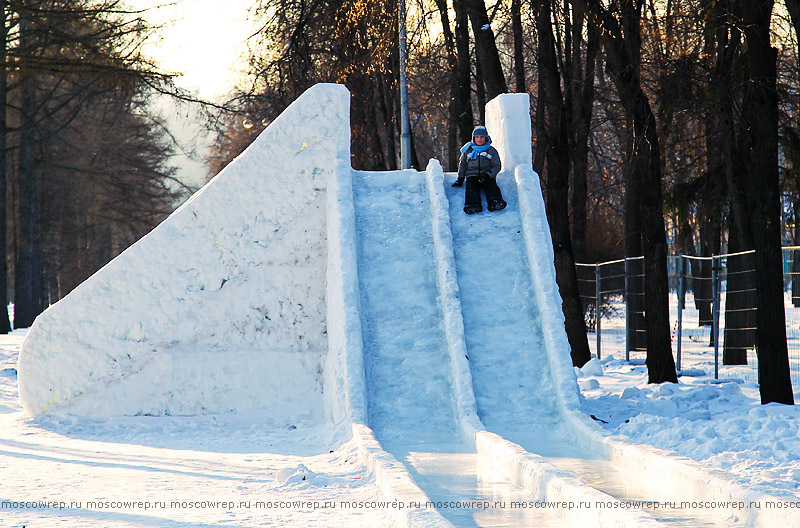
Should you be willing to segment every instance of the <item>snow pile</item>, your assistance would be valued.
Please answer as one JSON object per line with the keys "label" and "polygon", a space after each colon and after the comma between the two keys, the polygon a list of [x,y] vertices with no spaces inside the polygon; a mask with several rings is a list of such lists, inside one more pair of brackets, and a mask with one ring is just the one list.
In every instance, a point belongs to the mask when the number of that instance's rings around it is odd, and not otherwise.
{"label": "snow pile", "polygon": [[286,467],[277,472],[275,479],[275,484],[280,487],[302,487],[307,488],[322,487],[326,487],[332,484],[332,480],[324,475],[318,474],[308,469],[304,464],[301,463],[296,466]]}
{"label": "snow pile", "polygon": [[22,347],[19,360],[20,399],[26,411],[34,416],[57,408],[70,413],[94,417],[117,415],[181,415],[267,408],[316,395],[314,405],[321,405],[321,367],[327,350],[325,291],[326,251],[326,184],[336,171],[349,166],[349,93],[340,85],[315,85],[296,101],[258,137],[248,149],[159,226],[37,319]]}
{"label": "snow pile", "polygon": [[[593,378],[599,381],[598,387],[583,390],[585,411],[603,421],[606,429],[629,436],[634,442],[652,445],[731,472],[741,485],[754,485],[777,496],[800,497],[800,408],[776,404],[760,405],[757,385],[732,382],[714,384],[705,379],[682,378],[680,384],[647,385],[646,367],[608,356],[600,361],[604,372]],[[583,387],[584,377],[578,381]]]}

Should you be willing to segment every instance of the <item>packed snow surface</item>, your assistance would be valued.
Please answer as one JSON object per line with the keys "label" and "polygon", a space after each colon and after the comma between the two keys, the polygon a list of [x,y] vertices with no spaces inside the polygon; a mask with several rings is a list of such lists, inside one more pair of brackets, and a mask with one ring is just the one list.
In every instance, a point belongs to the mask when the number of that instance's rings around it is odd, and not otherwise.
{"label": "packed snow surface", "polygon": [[403,436],[410,432],[416,434],[453,433],[455,425],[454,405],[452,399],[451,373],[439,305],[429,206],[424,174],[414,171],[399,171],[390,173],[354,173],[354,188],[359,259],[359,268],[369,424],[379,435]]}
{"label": "packed snow surface", "polygon": [[702,378],[682,377],[678,384],[648,385],[645,365],[640,361],[625,361],[610,355],[600,360],[594,359],[581,369],[577,369],[584,399],[584,410],[599,419],[608,430],[626,435],[637,442],[665,449],[731,472],[739,483],[757,487],[780,497],[800,499],[800,407],[775,404],[761,405],[757,385],[732,381],[717,383]]}
{"label": "packed snow surface", "polygon": [[302,400],[314,407],[321,405],[321,366],[327,350],[325,311],[326,225],[325,189],[329,177],[343,166],[349,170],[349,92],[340,85],[316,85],[299,98],[256,139],[253,144],[158,227],[37,318],[23,347],[19,362],[20,394],[24,408],[34,416],[58,407],[80,415],[98,417],[125,415],[183,415],[261,409]]}
{"label": "packed snow surface", "polygon": [[[0,513],[0,526],[12,528],[74,526],[104,528],[156,527],[161,528],[225,526],[307,526],[312,523],[333,527],[390,525],[389,509],[369,506],[385,499],[359,459],[352,441],[331,438],[330,432],[300,404],[247,412],[187,417],[122,417],[100,420],[52,413],[35,419],[25,415],[18,401],[15,364],[25,329],[6,336],[0,336]],[[325,501],[335,501],[338,508],[323,508]],[[356,502],[351,508],[342,508],[340,501]]]}
{"label": "packed snow surface", "polygon": [[463,189],[449,186],[455,175],[449,175],[445,187],[449,200],[454,250],[469,361],[479,416],[489,431],[508,433],[534,427],[549,429],[557,425],[556,404],[537,310],[531,292],[531,280],[525,252],[513,174],[504,172],[497,179],[509,207],[501,211],[489,212],[485,207],[482,213],[467,215],[462,212],[464,204]]}

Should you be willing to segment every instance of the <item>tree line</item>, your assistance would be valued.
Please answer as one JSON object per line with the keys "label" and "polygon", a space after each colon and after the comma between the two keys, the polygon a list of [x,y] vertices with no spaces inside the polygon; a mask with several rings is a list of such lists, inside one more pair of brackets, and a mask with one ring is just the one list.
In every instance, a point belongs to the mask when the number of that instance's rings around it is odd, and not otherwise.
{"label": "tree line", "polygon": [[[166,217],[183,191],[169,163],[173,147],[151,103],[155,94],[172,90],[170,78],[141,53],[142,42],[153,32],[140,11],[131,10],[118,0],[2,0],[0,4],[3,19],[0,28],[0,103],[5,108],[0,114],[0,224],[7,227],[0,231],[0,308],[14,301],[14,327],[29,327],[40,312],[63,296]],[[0,318],[0,333],[11,330],[5,310]]]}
{"label": "tree line", "polygon": [[[755,250],[756,336],[762,402],[793,403],[786,344],[781,242],[799,240],[800,193],[796,160],[800,162],[798,35],[800,28],[800,0],[407,0],[409,51],[408,76],[412,127],[412,164],[419,169],[430,156],[441,159],[455,171],[459,146],[470,139],[473,124],[482,123],[485,102],[508,91],[531,93],[534,169],[541,175],[555,252],[555,263],[574,365],[581,366],[590,358],[574,263],[644,255],[644,294],[638,323],[645,331],[649,382],[678,381],[671,352],[668,304],[667,251],[703,256],[728,251]],[[246,80],[235,89],[228,113],[216,117],[217,140],[209,159],[215,173],[306,88],[318,82],[343,82],[352,93],[352,166],[370,171],[398,168],[400,111],[398,91],[397,0],[259,0],[252,11],[260,26],[252,39]],[[710,273],[710,268],[700,263],[698,273]]]}

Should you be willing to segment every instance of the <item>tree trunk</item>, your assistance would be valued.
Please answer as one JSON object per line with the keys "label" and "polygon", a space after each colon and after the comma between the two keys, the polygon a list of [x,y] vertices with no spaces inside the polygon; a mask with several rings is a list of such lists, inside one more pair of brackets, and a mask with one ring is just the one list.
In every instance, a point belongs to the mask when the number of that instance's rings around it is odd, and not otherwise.
{"label": "tree trunk", "polygon": [[[14,297],[15,311],[15,327],[20,328],[29,327],[42,310],[42,270],[39,234],[39,198],[34,167],[33,152],[35,140],[33,112],[34,104],[34,83],[33,74],[29,68],[26,72],[24,63],[20,81],[21,128],[20,135],[18,180],[19,196],[19,223],[20,223],[18,252],[15,265],[15,293]],[[20,23],[20,48],[29,49],[28,22],[22,17]]]}
{"label": "tree trunk", "polygon": [[376,74],[377,86],[378,110],[381,120],[383,135],[385,137],[384,154],[385,162],[388,170],[397,170],[396,140],[394,120],[390,111],[392,98],[389,92],[386,88],[385,75],[379,72]]}
{"label": "tree trunk", "polygon": [[[365,111],[364,121],[372,132],[367,134],[370,145],[370,149],[372,153],[371,157],[373,170],[382,171],[388,170],[386,159],[386,146],[381,140],[381,136],[378,132],[385,121],[382,114],[382,94],[379,88],[379,83],[378,78],[381,74],[377,72],[372,75],[373,87],[369,104]],[[368,78],[364,78],[365,85]]]}
{"label": "tree trunk", "polygon": [[556,277],[562,299],[562,307],[565,317],[565,324],[574,366],[581,367],[592,358],[586,333],[584,314],[581,302],[570,236],[568,202],[569,155],[566,112],[561,90],[550,17],[549,0],[545,0],[537,4],[537,28],[539,36],[539,73],[546,103],[548,127],[547,146],[547,212],[554,249]]}
{"label": "tree trunk", "polygon": [[1,106],[0,111],[0,334],[8,334],[11,330],[7,309],[8,303],[8,277],[7,254],[7,192],[7,161],[6,157],[8,136],[7,115],[8,102],[7,71],[7,52],[8,40],[7,1],[0,1],[0,7],[2,11],[2,26],[0,26],[0,54],[0,69],[0,102]]}
{"label": "tree trunk", "polygon": [[[642,239],[645,261],[645,292],[647,359],[649,383],[678,382],[671,348],[668,300],[667,246],[663,215],[659,143],[654,114],[640,83],[636,66],[637,62],[629,54],[630,41],[624,39],[616,19],[596,0],[570,0],[573,6],[585,13],[590,24],[595,25],[601,36],[613,81],[633,125],[632,164],[632,178],[640,181],[641,200],[639,205],[642,224]],[[626,28],[634,25],[627,19]]]}
{"label": "tree trunk", "polygon": [[449,82],[450,98],[448,108],[448,155],[447,170],[456,171],[460,152],[460,144],[458,140],[458,119],[463,110],[465,102],[459,95],[459,77],[455,38],[450,27],[448,7],[446,0],[435,0],[439,11],[443,29],[449,74]]}
{"label": "tree trunk", "polygon": [[646,321],[647,363],[650,383],[672,382],[677,384],[677,376],[671,348],[668,296],[667,243],[664,223],[659,152],[655,118],[644,93],[640,90],[634,104],[634,126],[639,127],[637,152],[640,148],[646,151],[640,154],[643,161],[647,161],[647,167],[643,174],[641,213],[643,224],[643,240],[645,272],[645,299]]}
{"label": "tree trunk", "polygon": [[[755,347],[755,337],[753,329],[755,325],[755,297],[752,291],[754,268],[753,256],[750,252],[731,256],[727,258],[727,284],[723,356],[723,365],[747,365],[747,350]],[[729,236],[729,253],[735,254],[745,250],[738,238],[738,229],[731,229]],[[737,223],[744,220],[732,216],[731,223]]]}
{"label": "tree trunk", "polygon": [[[534,171],[542,177],[544,176],[545,155],[547,144],[546,136],[545,99],[544,90],[540,81],[537,89],[535,114],[533,121],[533,129],[535,133],[536,139],[533,160],[533,165]],[[543,190],[546,190],[547,184],[546,179],[542,180]]]}
{"label": "tree trunk", "polygon": [[459,146],[471,141],[474,123],[471,93],[471,58],[469,42],[468,16],[463,1],[454,0],[453,5],[455,13],[455,35],[457,62],[457,69],[458,87],[456,96],[460,104],[457,119],[457,123],[459,139]]}
{"label": "tree trunk", "polygon": [[507,86],[493,32],[485,5],[484,0],[454,0],[454,3],[464,3],[472,26],[475,43],[477,62],[480,67],[482,79],[486,90],[488,101],[499,95],[508,92]]}
{"label": "tree trunk", "polygon": [[[692,230],[688,215],[688,211],[683,211],[678,214],[677,225],[676,253],[680,255],[692,255],[695,253],[692,235]],[[679,293],[684,297],[680,299],[681,304],[685,306],[685,300],[686,288],[684,287],[683,291]],[[686,259],[682,258],[683,265],[684,274],[686,270],[687,262],[690,263],[692,259]]]}
{"label": "tree trunk", "polygon": [[[700,239],[701,256],[710,257],[721,253],[720,240],[721,236],[719,224],[715,220],[714,206],[708,206],[709,196],[701,199],[701,205],[698,209],[700,227],[699,231]],[[713,316],[712,312],[713,300],[712,261],[706,258],[700,262],[700,275],[695,282],[696,286],[695,295],[695,303],[699,313],[699,326],[713,326]],[[709,346],[713,346],[713,335]]]}
{"label": "tree trunk", "polygon": [[[734,85],[743,83],[742,79],[732,79],[733,66],[740,47],[740,36],[737,30],[728,25],[728,10],[726,6],[713,6],[719,9],[709,9],[706,13],[705,45],[708,57],[708,66],[711,70],[710,99],[713,103],[706,115],[706,129],[707,173],[712,174],[723,174],[731,200],[728,218],[728,253],[735,254],[752,249],[752,243],[743,228],[748,223],[740,194],[740,185],[734,171],[740,164],[733,164],[735,135],[731,94]],[[728,257],[727,263],[727,287],[725,317],[725,328],[723,336],[723,365],[747,365],[747,350],[755,347],[755,298],[753,292],[753,263],[751,254]],[[717,243],[720,237],[718,232],[714,236]],[[715,251],[706,249],[706,253]],[[733,30],[729,36],[729,29]]]}
{"label": "tree trunk", "polygon": [[[634,170],[633,125],[628,118],[627,128],[627,145],[625,149],[626,154],[623,167],[625,179],[624,224],[625,236],[625,255],[627,259],[634,259],[643,255],[642,241],[641,196],[641,175]],[[640,260],[628,260],[625,296],[625,300],[628,312],[626,341],[629,351],[645,351],[647,347],[646,336],[644,277],[644,269]]]}
{"label": "tree trunk", "polygon": [[[625,254],[628,259],[645,255],[642,245],[643,236],[642,229],[642,196],[643,174],[645,169],[641,168],[641,161],[637,161],[637,128],[634,123],[630,103],[626,104],[624,96],[620,94],[626,109],[626,155],[624,163],[626,176],[625,189]],[[645,264],[637,259],[629,262],[630,277],[627,283],[626,298],[627,308],[630,315],[627,322],[627,341],[631,350],[647,350],[645,291]],[[638,85],[641,59],[641,45],[640,12],[630,1],[626,0],[622,5],[622,31],[620,43],[627,53],[629,65],[627,67],[634,82]]]}
{"label": "tree trunk", "polygon": [[756,273],[755,278],[757,310],[756,343],[759,362],[759,376],[761,400],[764,404],[773,402],[794,404],[790,375],[786,337],[781,244],[780,188],[778,166],[778,110],[776,49],[771,46],[769,27],[774,2],[770,0],[740,0],[738,6],[741,11],[741,20],[747,46],[746,54],[749,70],[749,79],[742,104],[741,138],[746,162],[745,180],[746,198],[750,231],[755,252]]}
{"label": "tree trunk", "polygon": [[572,161],[573,184],[572,195],[572,213],[573,223],[572,239],[576,260],[586,261],[586,239],[587,219],[589,138],[591,127],[592,112],[595,100],[594,89],[595,66],[600,44],[599,36],[593,27],[588,27],[588,38],[585,55],[585,68],[580,67],[580,51],[582,39],[582,15],[575,10],[573,28],[573,83],[575,87],[575,95],[572,99],[573,103],[573,119],[574,147],[571,151],[573,156]]}
{"label": "tree trunk", "polygon": [[[791,293],[792,303],[794,307],[800,307],[800,250],[792,250],[792,268]],[[794,212],[794,219],[793,242],[793,246],[800,246],[800,197],[795,197],[793,206]]]}
{"label": "tree trunk", "polygon": [[478,109],[479,118],[479,123],[485,124],[485,107],[487,102],[487,98],[485,86],[483,78],[483,71],[480,61],[475,61],[475,84],[476,98]]}
{"label": "tree trunk", "polygon": [[514,60],[515,93],[527,93],[525,74],[525,70],[523,50],[523,42],[524,38],[521,14],[521,0],[512,0],[511,7]]}

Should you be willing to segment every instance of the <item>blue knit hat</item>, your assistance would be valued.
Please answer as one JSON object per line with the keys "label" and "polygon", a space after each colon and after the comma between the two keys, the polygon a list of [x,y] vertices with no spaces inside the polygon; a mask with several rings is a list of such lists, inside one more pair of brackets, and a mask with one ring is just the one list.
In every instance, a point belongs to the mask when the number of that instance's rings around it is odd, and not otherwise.
{"label": "blue knit hat", "polygon": [[491,139],[485,126],[481,125],[474,127],[474,129],[472,135],[472,139],[474,143],[474,140],[475,136],[479,135],[484,136],[487,138],[487,143],[491,143]]}
{"label": "blue knit hat", "polygon": [[[491,144],[491,139],[485,126],[480,125],[475,127],[473,131],[472,140],[464,145],[460,150],[463,154],[470,150],[469,157],[471,159],[475,159],[478,154],[487,151]],[[479,146],[474,143],[475,135],[486,136],[486,141],[483,145]]]}

